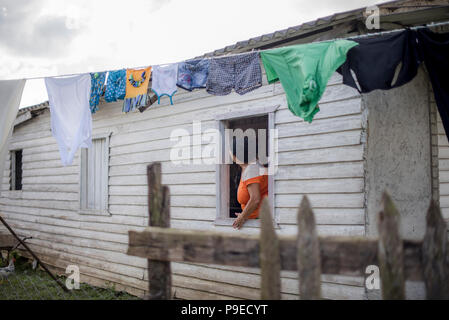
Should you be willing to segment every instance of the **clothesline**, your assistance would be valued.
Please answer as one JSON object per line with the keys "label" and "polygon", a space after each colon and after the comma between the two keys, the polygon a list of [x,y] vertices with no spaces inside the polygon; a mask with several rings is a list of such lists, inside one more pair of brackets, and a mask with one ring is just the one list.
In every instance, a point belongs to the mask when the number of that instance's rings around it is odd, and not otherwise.
{"label": "clothesline", "polygon": [[[311,42],[306,44],[285,46],[264,50],[253,50],[249,52],[212,57],[192,62],[186,61],[168,64],[168,68],[161,65],[152,65],[143,70],[122,69],[109,71],[108,82],[104,87],[106,72],[81,74],[75,77],[45,77],[50,109],[52,131],[58,143],[63,165],[71,164],[75,152],[80,148],[89,148],[92,143],[92,114],[96,112],[96,107],[103,92],[107,102],[123,100],[122,112],[127,113],[149,107],[147,101],[150,76],[154,75],[151,89],[156,95],[160,104],[160,97],[167,96],[173,105],[172,97],[179,87],[189,90],[204,88],[210,94],[218,96],[228,95],[233,91],[240,95],[248,93],[262,86],[262,65],[265,70],[268,83],[280,82],[284,91],[288,108],[292,113],[308,122],[312,122],[315,115],[319,110],[318,104],[325,91],[328,81],[336,71],[342,75],[343,83],[356,89],[361,93],[366,93],[376,90],[389,90],[403,85],[411,81],[418,73],[419,66],[424,62],[433,88],[435,100],[445,131],[449,137],[449,86],[446,80],[449,69],[446,59],[449,53],[449,33],[437,33],[431,30],[432,27],[448,25],[449,21],[427,25],[388,31],[324,41]],[[395,80],[396,69],[402,64],[399,74]],[[389,36],[375,36],[385,34]]]}
{"label": "clothesline", "polygon": [[[399,32],[403,31],[407,29],[416,30],[426,28],[436,27],[440,26],[449,25],[449,21],[444,21],[446,22],[432,23],[424,25],[407,28],[403,28],[385,31],[378,32],[346,37],[342,38],[337,38],[332,40],[343,40],[343,39],[350,40],[368,37],[375,36],[379,36],[387,34]],[[26,80],[32,80],[43,79],[47,77],[63,77],[76,76],[88,73],[90,72],[82,72],[80,73],[76,73],[68,74],[53,76],[44,76],[25,78],[20,78]],[[237,53],[218,56],[210,57],[198,57],[198,59],[214,59],[222,57],[229,57],[243,55],[249,52],[243,52],[241,53]],[[125,68],[120,68],[123,69],[140,69],[148,67],[149,65],[144,66]],[[119,70],[119,69],[108,69],[110,70],[96,71],[90,73],[98,73]],[[253,50],[250,52],[262,52],[270,50],[272,49]],[[318,43],[329,41],[333,39],[324,40],[313,42]],[[163,63],[156,66],[162,66],[167,65],[172,63]],[[175,62],[176,63],[187,61],[185,60]]]}

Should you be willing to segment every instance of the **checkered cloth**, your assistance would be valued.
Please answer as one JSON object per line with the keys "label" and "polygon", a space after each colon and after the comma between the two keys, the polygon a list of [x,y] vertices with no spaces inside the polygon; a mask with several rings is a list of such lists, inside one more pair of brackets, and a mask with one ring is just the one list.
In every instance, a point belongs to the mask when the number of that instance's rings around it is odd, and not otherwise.
{"label": "checkered cloth", "polygon": [[207,92],[214,95],[227,95],[234,89],[238,94],[243,95],[262,86],[262,74],[260,64],[259,52],[250,53],[226,57],[211,59],[209,66],[209,73],[206,88]]}

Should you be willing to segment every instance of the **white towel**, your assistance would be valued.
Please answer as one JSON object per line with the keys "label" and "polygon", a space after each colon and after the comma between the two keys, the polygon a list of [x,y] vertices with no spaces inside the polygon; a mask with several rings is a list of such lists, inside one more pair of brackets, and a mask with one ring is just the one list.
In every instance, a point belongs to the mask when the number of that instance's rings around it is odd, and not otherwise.
{"label": "white towel", "polygon": [[76,152],[80,148],[90,148],[92,141],[92,119],[89,104],[91,85],[91,78],[89,74],[80,75],[80,76],[60,78],[46,78],[45,82],[48,94],[51,116],[51,128],[53,136],[56,138],[59,148],[61,159],[63,166],[71,165]]}
{"label": "white towel", "polygon": [[0,187],[2,183],[4,170],[4,166],[8,152],[8,138],[12,130],[14,122],[16,118],[20,103],[25,82],[25,80],[2,80],[0,83]]}

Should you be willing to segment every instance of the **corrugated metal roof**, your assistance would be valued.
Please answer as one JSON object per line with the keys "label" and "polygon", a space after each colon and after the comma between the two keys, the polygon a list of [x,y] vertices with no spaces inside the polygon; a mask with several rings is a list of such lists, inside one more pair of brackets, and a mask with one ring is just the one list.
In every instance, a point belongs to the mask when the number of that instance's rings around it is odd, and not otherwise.
{"label": "corrugated metal roof", "polygon": [[[371,32],[364,28],[365,15],[366,7],[343,12],[324,17],[292,27],[238,42],[205,54],[195,58],[208,57],[212,57],[235,53],[246,52],[255,49],[264,49],[296,43],[305,43],[323,39],[327,35],[329,39],[346,36]],[[447,0],[398,0],[377,4],[380,10],[380,18],[381,30],[389,30],[408,26],[412,26],[447,20],[449,20],[449,4]],[[33,110],[42,109],[48,107],[48,101],[40,104],[20,109],[19,115],[28,111]],[[377,32],[380,30],[374,30],[372,32]]]}
{"label": "corrugated metal roof", "polygon": [[36,111],[44,109],[48,107],[49,106],[49,102],[47,101],[34,105],[30,106],[19,109],[17,117],[27,112],[34,111]]}

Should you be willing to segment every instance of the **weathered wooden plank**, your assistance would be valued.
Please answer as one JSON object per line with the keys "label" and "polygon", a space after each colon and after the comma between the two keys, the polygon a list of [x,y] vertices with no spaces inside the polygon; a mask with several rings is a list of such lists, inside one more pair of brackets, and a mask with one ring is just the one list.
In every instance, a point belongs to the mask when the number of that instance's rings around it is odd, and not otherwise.
{"label": "weathered wooden plank", "polygon": [[41,208],[46,209],[46,208],[66,210],[71,210],[77,212],[79,209],[79,204],[75,201],[48,200],[26,200],[16,199],[0,198],[0,205],[3,205],[12,207],[17,206],[26,207]]}
{"label": "weathered wooden plank", "polygon": [[[260,289],[261,282],[260,269],[218,265],[211,265],[184,263],[178,263],[174,262],[172,265],[172,273],[195,278],[200,275],[201,279],[223,283],[227,283],[247,287]],[[340,292],[354,292],[360,289],[364,290],[364,279],[361,277],[352,277],[333,275],[324,275],[321,277],[322,285],[322,294],[323,298],[327,298],[331,297],[334,290],[334,285],[342,284]],[[283,271],[281,274],[281,294],[286,294],[299,295],[297,272]],[[358,294],[353,294],[352,299],[358,297]],[[334,297],[338,299],[338,293]]]}
{"label": "weathered wooden plank", "polygon": [[319,179],[342,178],[351,178],[355,177],[362,178],[364,177],[364,167],[362,161],[355,162],[329,163],[298,165],[279,166],[276,176],[276,180],[286,180],[295,179],[299,180],[306,179]]}
{"label": "weathered wooden plank", "polygon": [[306,300],[315,300],[321,298],[321,268],[319,242],[316,230],[316,226],[313,212],[310,206],[307,196],[304,196],[302,200],[299,208],[297,217],[298,221],[297,254],[297,261],[299,280],[299,290],[301,299]]}
{"label": "weathered wooden plank", "polygon": [[[327,86],[321,98],[320,103],[324,103],[326,102],[357,97],[361,97],[360,96],[359,92],[351,87],[347,86],[343,84],[338,84],[332,85]],[[282,85],[278,82],[274,84],[275,88],[274,89],[274,94],[279,94],[284,92]]]}
{"label": "weathered wooden plank", "polygon": [[[323,194],[307,194],[310,202],[313,207],[328,208],[363,208],[364,204],[364,193],[333,193],[327,194]],[[296,201],[299,195],[289,194],[288,195],[282,194],[277,194],[275,200],[277,208],[297,208],[297,201]]]}
{"label": "weathered wooden plank", "polygon": [[447,248],[447,227],[445,222],[437,205],[432,201],[427,213],[426,220],[427,224],[422,246],[422,258],[424,282],[425,282],[427,299],[449,299],[449,274],[448,270],[449,260],[449,251]]}
{"label": "weathered wooden plank", "polygon": [[6,234],[0,233],[0,248],[4,248],[13,247],[16,243],[17,242],[14,237],[10,234]]}
{"label": "weathered wooden plank", "polygon": [[[180,262],[191,262],[255,268],[260,268],[259,249],[259,243],[260,239],[258,234],[237,234],[226,232],[220,232],[208,230],[186,230],[149,227],[142,231],[129,231],[129,241],[128,254],[135,256],[157,260]],[[366,267],[373,264],[378,265],[378,244],[377,240],[360,237],[319,237],[321,257],[321,268],[323,274],[336,274],[352,276],[365,276]],[[404,254],[405,275],[408,280],[418,281],[422,279],[422,272],[420,260],[421,254],[421,241],[403,240]],[[297,271],[297,244],[296,236],[278,235],[279,239],[281,258],[281,270]],[[236,248],[235,243],[241,244]]]}
{"label": "weathered wooden plank", "polygon": [[[314,120],[319,119],[329,118],[347,115],[351,115],[356,114],[361,112],[361,98],[355,98],[347,100],[335,102],[333,101],[325,103],[320,103],[320,111],[315,115]],[[276,113],[276,124],[303,121],[302,119],[296,116],[287,108],[279,108]]]}
{"label": "weathered wooden plank", "polygon": [[291,123],[279,124],[276,127],[279,131],[278,137],[281,138],[287,137],[291,137],[308,136],[314,134],[320,134],[340,131],[360,129],[362,128],[362,123],[360,115],[351,115],[334,118],[322,119],[311,122],[313,123],[301,122],[295,122]]}
{"label": "weathered wooden plank", "polygon": [[[107,233],[127,234],[130,229],[139,230],[144,228],[143,224],[144,220],[143,218],[136,219],[132,217],[124,216],[131,221],[136,221],[133,226],[128,220],[124,223],[117,223],[118,219],[116,219],[111,223],[102,219],[103,217],[107,218],[110,216],[89,216],[92,217],[98,217],[98,221],[83,221],[77,220],[71,217],[57,216],[36,215],[30,214],[24,214],[16,212],[2,211],[2,214],[13,223],[21,224],[22,221],[27,222],[32,222],[51,231],[54,226],[65,227],[80,230],[84,230],[97,231]],[[89,215],[80,215],[83,217]],[[81,237],[83,234],[79,234]]]}
{"label": "weathered wooden plank", "polygon": [[405,300],[405,285],[403,244],[399,232],[399,214],[392,201],[389,195],[385,192],[382,197],[383,209],[379,214],[378,222],[379,238],[379,244],[378,255],[381,283],[381,287],[383,299]]}
{"label": "weathered wooden plank", "polygon": [[[161,183],[161,163],[153,163],[147,167],[148,189],[149,225],[168,228],[170,227],[170,196],[168,187],[162,186]],[[170,262],[164,261],[156,261],[149,259],[148,262],[148,267],[149,289],[148,299],[153,300],[167,300],[171,298],[171,269]],[[168,254],[163,249],[162,254]]]}
{"label": "weathered wooden plank", "polygon": [[281,265],[280,256],[279,243],[273,224],[273,218],[270,209],[270,205],[268,200],[266,197],[263,201],[260,212],[261,223],[260,242],[260,256],[261,278],[261,299],[266,300],[278,300],[281,298],[280,263]]}
{"label": "weathered wooden plank", "polygon": [[329,148],[306,150],[286,152],[280,152],[278,156],[278,160],[280,165],[296,165],[300,164],[323,163],[333,162],[348,161],[356,161],[363,160],[363,145],[357,145],[353,146],[344,146],[337,148]]}
{"label": "weathered wooden plank", "polygon": [[32,230],[40,233],[44,233],[52,236],[59,241],[59,238],[69,237],[90,239],[94,239],[97,241],[108,241],[117,244],[126,244],[128,237],[124,234],[117,234],[108,232],[104,232],[87,230],[83,230],[79,228],[68,227],[64,226],[48,225],[42,225],[42,226],[37,223],[33,222],[14,219],[10,215],[9,217],[10,223],[13,228],[19,230],[19,229],[28,231],[24,234],[30,234]]}
{"label": "weathered wooden plank", "polygon": [[290,194],[313,193],[358,193],[363,192],[364,184],[364,179],[360,178],[347,178],[345,179],[322,179],[300,180],[295,180],[293,179],[276,181],[275,184],[276,194]]}
{"label": "weathered wooden plank", "polygon": [[356,145],[360,144],[361,140],[361,130],[352,130],[350,131],[333,132],[315,135],[313,139],[310,138],[310,136],[306,136],[286,138],[280,138],[278,141],[278,152],[293,151],[305,150],[314,149],[318,149],[332,147],[336,147],[352,145]]}
{"label": "weathered wooden plank", "polygon": [[[353,225],[365,225],[365,210],[362,208],[325,208],[321,209],[317,208],[313,208],[317,225],[340,225],[344,226]],[[291,208],[277,208],[277,212],[280,218],[280,224],[292,224],[296,225],[297,221],[297,209]]]}

